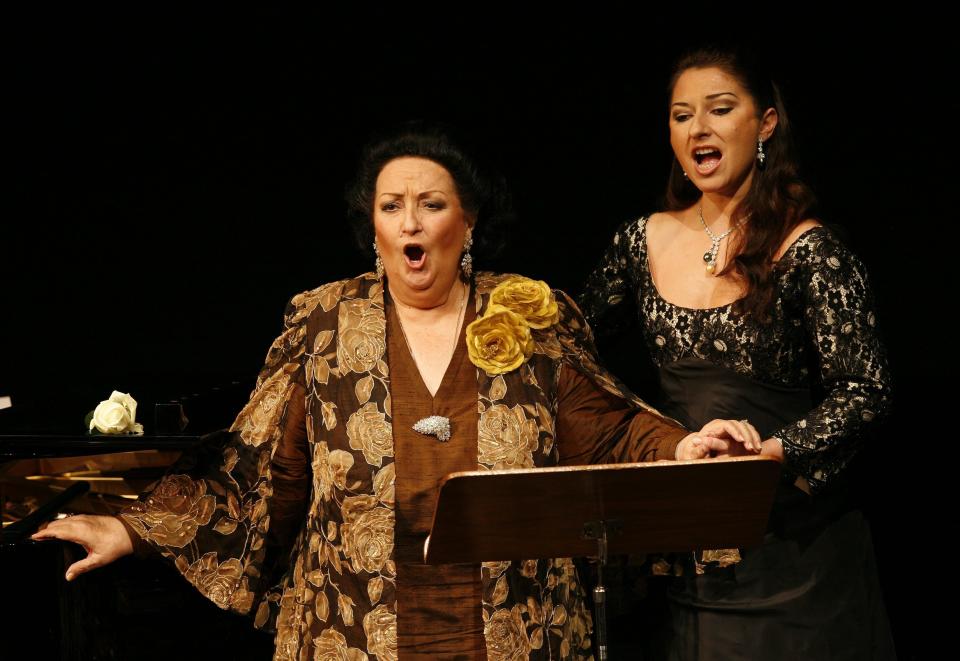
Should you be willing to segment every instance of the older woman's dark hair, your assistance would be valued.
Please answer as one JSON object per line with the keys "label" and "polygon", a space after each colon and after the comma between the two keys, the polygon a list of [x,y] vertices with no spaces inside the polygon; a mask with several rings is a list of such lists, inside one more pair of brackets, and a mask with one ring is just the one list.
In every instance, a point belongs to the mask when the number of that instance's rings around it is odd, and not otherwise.
{"label": "older woman's dark hair", "polygon": [[[734,305],[735,312],[750,314],[761,320],[767,320],[774,295],[773,257],[794,228],[813,213],[816,202],[812,190],[800,179],[795,157],[790,124],[780,91],[759,58],[749,50],[729,47],[709,47],[692,51],[679,58],[674,67],[668,89],[669,100],[680,76],[689,69],[717,68],[737,79],[753,98],[759,117],[769,108],[775,108],[778,114],[778,123],[773,133],[763,145],[766,156],[764,166],[755,172],[750,189],[732,216],[731,223],[747,219],[749,229],[736,257],[720,274],[732,271],[743,277],[747,287],[747,294]],[[684,177],[679,163],[674,158],[663,205],[667,210],[686,209],[700,197],[700,191]]]}
{"label": "older woman's dark hair", "polygon": [[472,254],[475,260],[493,259],[504,245],[506,227],[514,216],[510,195],[503,178],[485,167],[454,138],[451,130],[445,127],[416,122],[404,125],[401,129],[372,142],[363,150],[357,174],[346,194],[348,216],[360,249],[372,256],[374,233],[372,222],[374,197],[377,177],[385,165],[396,158],[419,157],[438,163],[450,173],[464,209],[474,221]]}

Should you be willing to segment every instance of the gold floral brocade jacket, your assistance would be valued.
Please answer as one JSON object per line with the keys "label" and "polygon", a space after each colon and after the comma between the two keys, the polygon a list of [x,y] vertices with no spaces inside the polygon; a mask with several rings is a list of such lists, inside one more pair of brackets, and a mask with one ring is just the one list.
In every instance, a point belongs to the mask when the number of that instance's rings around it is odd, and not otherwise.
{"label": "gold floral brocade jacket", "polygon": [[[284,331],[271,346],[253,394],[228,431],[211,435],[198,451],[187,454],[155,488],[121,515],[138,534],[173,562],[187,580],[221,608],[254,615],[255,626],[277,630],[275,659],[396,659],[396,565],[393,552],[395,476],[383,284],[369,273],[299,294],[289,301]],[[497,375],[477,369],[478,435],[477,461],[479,470],[555,466],[561,461],[554,441],[557,400],[556,385],[561,369],[574,368],[612,394],[652,412],[597,363],[591,332],[574,303],[563,292],[555,291],[560,321],[546,328],[532,331],[535,348],[532,357],[514,370]],[[591,659],[591,618],[571,559],[483,563],[482,570],[484,631],[489,659]],[[281,543],[271,537],[270,520],[274,493],[271,466],[295,398],[303,398],[313,480],[304,523],[292,540]],[[475,300],[478,317],[485,311],[491,290],[507,276],[482,273],[476,275]]]}

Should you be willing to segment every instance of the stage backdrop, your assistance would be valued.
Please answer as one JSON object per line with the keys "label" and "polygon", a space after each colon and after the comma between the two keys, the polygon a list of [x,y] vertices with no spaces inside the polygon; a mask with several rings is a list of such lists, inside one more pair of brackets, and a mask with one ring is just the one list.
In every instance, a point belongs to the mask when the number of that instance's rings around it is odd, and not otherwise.
{"label": "stage backdrop", "polygon": [[[20,8],[6,25],[7,197],[3,233],[0,395],[12,395],[15,409],[0,414],[2,429],[67,429],[114,389],[129,391],[143,401],[217,399],[231,405],[247,394],[291,294],[370,269],[373,264],[354,247],[341,200],[361,146],[375,130],[408,118],[445,120],[465,131],[511,183],[520,217],[499,260],[482,266],[521,271],[575,294],[619,223],[655,209],[670,164],[665,89],[668,64],[682,49],[708,38],[739,38],[763,49],[781,79],[807,179],[819,194],[823,220],[841,225],[870,268],[897,378],[897,411],[882,438],[865,455],[857,477],[872,520],[888,604],[904,659],[916,654],[925,640],[916,614],[924,562],[914,545],[937,526],[935,483],[924,474],[930,448],[941,441],[932,394],[955,350],[941,321],[952,296],[943,264],[956,249],[956,209],[942,203],[953,191],[947,178],[958,112],[954,81],[936,16],[876,15],[854,19],[800,11],[786,24],[766,10],[737,16],[689,7],[677,12],[556,14],[533,18],[505,8],[452,18],[452,7],[394,6],[389,9],[363,8],[350,15],[116,9],[49,11]],[[643,394],[651,385],[646,356],[606,346],[610,365]],[[206,424],[228,424],[232,409]]]}

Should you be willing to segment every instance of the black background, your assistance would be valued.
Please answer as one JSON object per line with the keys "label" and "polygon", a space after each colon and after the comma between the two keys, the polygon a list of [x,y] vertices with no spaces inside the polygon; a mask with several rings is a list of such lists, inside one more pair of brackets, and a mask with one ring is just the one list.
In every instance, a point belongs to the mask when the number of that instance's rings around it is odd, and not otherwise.
{"label": "black background", "polygon": [[[857,479],[872,521],[887,602],[903,658],[912,658],[927,644],[927,591],[949,555],[926,546],[940,537],[939,492],[926,464],[947,439],[933,421],[945,418],[934,395],[953,371],[956,334],[947,332],[954,297],[947,273],[958,216],[947,204],[960,112],[945,17],[921,11],[846,15],[788,5],[735,14],[714,4],[673,10],[471,8],[410,4],[305,13],[184,8],[17,9],[5,20],[5,105],[8,177],[2,233],[0,389],[14,398],[15,410],[0,421],[7,428],[66,429],[114,389],[131,392],[143,402],[205,394],[236,381],[245,395],[280,324],[284,304],[293,293],[370,269],[343,221],[342,191],[353,171],[358,150],[374,130],[407,118],[444,119],[471,134],[509,179],[521,215],[504,255],[492,267],[523,272],[576,294],[619,222],[654,209],[670,164],[665,93],[668,65],[679,52],[706,39],[740,39],[762,50],[778,72],[799,147],[803,173],[820,198],[824,220],[846,227],[848,242],[869,267],[897,381],[896,412],[859,466]],[[644,392],[646,358],[627,342],[608,353],[609,364]]]}

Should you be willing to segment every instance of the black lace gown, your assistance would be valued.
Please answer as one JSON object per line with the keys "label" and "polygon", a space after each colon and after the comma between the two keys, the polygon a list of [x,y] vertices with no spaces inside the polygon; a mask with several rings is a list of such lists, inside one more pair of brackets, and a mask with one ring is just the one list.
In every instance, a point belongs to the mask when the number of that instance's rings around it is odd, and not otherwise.
{"label": "black lace gown", "polygon": [[[862,263],[824,226],[803,232],[775,266],[777,287],[771,323],[763,324],[734,315],[731,305],[696,310],[675,305],[660,297],[648,269],[644,218],[621,225],[600,264],[590,276],[579,304],[597,334],[611,334],[627,325],[631,299],[636,303],[645,344],[659,371],[663,397],[661,409],[694,430],[714,418],[749,419],[764,438],[777,437],[783,442],[785,461],[783,475],[762,547],[742,550],[742,562],[727,568],[710,568],[698,577],[690,566],[669,588],[671,630],[665,654],[670,659],[893,659],[893,645],[880,592],[869,529],[860,512],[848,506],[842,474],[861,443],[864,431],[875,424],[890,406],[890,377],[884,349],[878,335],[871,295]],[[811,487],[811,496],[793,485],[802,476]]]}

